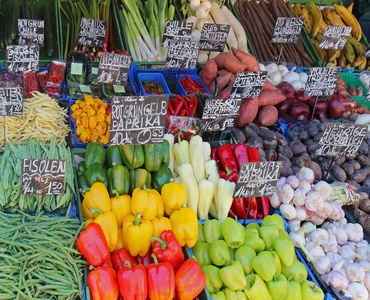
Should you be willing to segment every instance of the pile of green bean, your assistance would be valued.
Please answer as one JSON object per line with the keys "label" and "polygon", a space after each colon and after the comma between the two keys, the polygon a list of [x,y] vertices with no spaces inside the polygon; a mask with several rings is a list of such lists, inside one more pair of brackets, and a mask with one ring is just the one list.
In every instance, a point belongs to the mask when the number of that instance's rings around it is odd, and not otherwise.
{"label": "pile of green bean", "polygon": [[78,225],[78,220],[57,216],[50,216],[40,213],[34,216],[21,212],[14,214],[7,214],[0,211],[0,299],[5,300],[25,299],[29,300],[46,299],[82,299],[82,275],[84,267],[87,263],[76,249],[76,240],[84,225]]}

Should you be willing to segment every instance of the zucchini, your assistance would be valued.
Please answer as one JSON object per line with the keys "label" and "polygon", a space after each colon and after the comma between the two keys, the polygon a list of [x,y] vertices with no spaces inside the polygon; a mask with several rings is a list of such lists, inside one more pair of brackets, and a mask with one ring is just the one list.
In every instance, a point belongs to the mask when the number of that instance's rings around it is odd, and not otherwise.
{"label": "zucchini", "polygon": [[20,17],[20,5],[18,1],[16,1],[13,6],[12,18],[11,23],[11,37],[12,41],[13,39],[14,41],[17,36],[18,32],[18,20]]}
{"label": "zucchini", "polygon": [[22,7],[22,18],[25,19],[30,19],[29,9],[28,7],[29,5],[26,0],[24,2],[23,0]]}
{"label": "zucchini", "polygon": [[6,45],[12,45],[13,43],[12,39],[11,38],[11,21],[12,11],[12,7],[10,7],[8,13],[5,14],[5,25],[6,25],[5,29],[5,33],[4,40]]}
{"label": "zucchini", "polygon": [[53,32],[52,30],[54,27],[51,22],[51,13],[46,5],[45,4],[43,8],[44,22],[44,46],[47,54],[50,58],[52,56],[54,52],[53,41]]}
{"label": "zucchini", "polygon": [[5,21],[5,17],[3,13],[0,12],[0,14],[2,14],[2,16],[0,20],[0,28],[2,28],[2,30],[0,30],[0,47],[3,48],[5,47],[4,36],[5,35],[4,32]]}

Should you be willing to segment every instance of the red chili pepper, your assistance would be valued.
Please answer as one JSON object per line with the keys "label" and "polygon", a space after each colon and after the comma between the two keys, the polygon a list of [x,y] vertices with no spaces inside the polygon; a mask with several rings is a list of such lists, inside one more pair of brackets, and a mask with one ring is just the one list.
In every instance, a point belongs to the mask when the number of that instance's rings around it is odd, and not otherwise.
{"label": "red chili pepper", "polygon": [[177,134],[180,130],[180,128],[178,127],[171,127],[170,132],[173,136],[174,135]]}
{"label": "red chili pepper", "polygon": [[268,215],[269,215],[270,209],[270,204],[269,197],[259,197],[257,198],[258,210],[258,218],[261,219],[262,219]]}
{"label": "red chili pepper", "polygon": [[232,207],[233,207],[235,211],[238,218],[239,219],[244,219],[246,214],[247,209],[245,206],[245,202],[244,198],[234,198],[233,201]]}
{"label": "red chili pepper", "polygon": [[[217,152],[217,148],[212,148],[211,153],[211,159],[216,161],[218,168],[219,171],[223,171],[224,170],[218,155]],[[224,177],[226,175],[226,171],[225,173]]]}
{"label": "red chili pepper", "polygon": [[189,116],[190,116],[189,107],[187,101],[183,100],[185,101],[182,102],[184,106],[186,111],[186,115]]}
{"label": "red chili pepper", "polygon": [[225,179],[226,173],[225,171],[219,171],[218,173],[220,178]]}
{"label": "red chili pepper", "polygon": [[226,171],[228,172],[225,177],[224,179],[229,181],[232,182],[236,183],[238,178],[238,172],[231,172],[231,174],[226,166]]}
{"label": "red chili pepper", "polygon": [[240,171],[242,164],[247,163],[249,162],[248,155],[248,150],[244,143],[241,143],[237,144],[233,144],[235,145],[233,151],[233,152],[239,168]]}
{"label": "red chili pepper", "polygon": [[167,111],[166,118],[166,126],[170,126],[169,125],[171,121],[170,120],[170,115],[169,111]]}
{"label": "red chili pepper", "polygon": [[244,198],[245,202],[245,206],[247,210],[250,202],[250,207],[249,212],[247,218],[250,219],[257,219],[258,206],[257,203],[256,198]]}
{"label": "red chili pepper", "polygon": [[174,106],[176,106],[179,102],[177,99],[173,98],[168,100],[170,101],[169,102]]}
{"label": "red chili pepper", "polygon": [[175,115],[175,111],[171,103],[169,101],[168,104],[168,109],[171,115]]}
{"label": "red chili pepper", "polygon": [[180,101],[184,101],[184,98],[182,96],[178,95],[177,94],[175,98],[179,101],[182,102]]}
{"label": "red chili pepper", "polygon": [[186,116],[187,114],[187,113],[186,109],[182,109],[182,111],[181,111],[179,116],[182,117]]}
{"label": "red chili pepper", "polygon": [[185,102],[180,102],[175,109],[174,114],[174,115],[178,116],[179,115],[181,110],[183,106],[183,103]]}
{"label": "red chili pepper", "polygon": [[237,164],[230,145],[226,144],[223,145],[217,148],[217,152],[223,166],[223,167],[225,171],[227,167],[231,172],[238,173],[238,169]]}

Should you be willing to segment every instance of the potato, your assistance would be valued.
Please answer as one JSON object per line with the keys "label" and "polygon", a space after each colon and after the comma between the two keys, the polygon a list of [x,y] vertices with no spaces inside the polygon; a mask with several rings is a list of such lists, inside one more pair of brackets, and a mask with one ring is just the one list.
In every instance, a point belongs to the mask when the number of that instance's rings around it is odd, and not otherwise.
{"label": "potato", "polygon": [[293,175],[293,171],[292,169],[285,166],[282,166],[281,172],[280,176],[283,177],[287,177],[291,175]]}
{"label": "potato", "polygon": [[357,169],[361,169],[361,166],[359,162],[355,160],[350,160],[347,162],[353,166],[355,170]]}
{"label": "potato", "polygon": [[293,154],[297,156],[302,154],[306,152],[306,146],[302,143],[299,141],[291,141],[293,142],[289,143],[289,147],[290,147],[293,153]]}
{"label": "potato", "polygon": [[300,135],[298,136],[300,140],[304,142],[310,139],[310,136],[307,131],[302,131],[298,134]]}
{"label": "potato", "polygon": [[359,148],[358,153],[361,154],[367,155],[369,152],[369,146],[366,141],[363,141],[360,147]]}
{"label": "potato", "polygon": [[253,123],[251,122],[250,124],[249,122],[247,126],[251,128],[253,130],[258,134],[259,134],[259,127]]}
{"label": "potato", "polygon": [[322,171],[320,167],[316,162],[312,161],[311,161],[309,165],[309,168],[314,172],[314,176],[315,180],[320,181],[322,178]]}
{"label": "potato", "polygon": [[307,147],[307,152],[310,153],[315,153],[318,143],[319,142],[316,142],[312,140],[311,139],[312,143],[310,143]]}
{"label": "potato", "polygon": [[259,111],[257,117],[258,122],[263,126],[270,126],[277,122],[278,116],[278,112],[277,108],[273,105],[269,105],[262,107]]}
{"label": "potato", "polygon": [[265,150],[266,158],[267,161],[276,161],[278,156],[275,150]]}
{"label": "potato", "polygon": [[345,171],[347,176],[351,176],[353,175],[355,170],[353,165],[349,163],[345,163],[341,166],[344,171]]}
{"label": "potato", "polygon": [[338,156],[336,160],[335,159],[335,164],[339,166],[341,166],[346,160],[347,159],[343,156]]}
{"label": "potato", "polygon": [[330,173],[334,176],[335,179],[341,182],[345,182],[347,177],[345,171],[340,167],[336,165],[333,165]]}
{"label": "potato", "polygon": [[256,98],[248,98],[243,101],[240,111],[239,117],[237,121],[237,127],[243,127],[247,124],[253,121],[257,115],[258,111],[258,99]]}
{"label": "potato", "polygon": [[258,135],[251,127],[247,126],[245,126],[245,129],[244,127],[243,132],[247,140],[248,140],[252,137],[257,137]]}
{"label": "potato", "polygon": [[269,129],[265,127],[260,127],[259,129],[259,133],[258,135],[263,139],[274,138],[275,136],[274,132],[273,132]]}
{"label": "potato", "polygon": [[363,168],[364,167],[370,166],[370,159],[366,156],[363,154],[358,154],[356,157],[356,159],[360,164]]}
{"label": "potato", "polygon": [[353,177],[353,181],[354,180],[358,183],[359,183],[363,182],[366,178],[367,176],[367,172],[363,169],[358,169],[360,170],[355,170],[355,171],[352,177]]}
{"label": "potato", "polygon": [[279,154],[283,155],[289,159],[291,159],[293,157],[293,153],[289,146],[282,146],[278,148],[278,150]]}
{"label": "potato", "polygon": [[267,138],[269,139],[265,139],[263,143],[264,145],[264,149],[267,150],[276,150],[277,148],[277,140],[274,138]]}
{"label": "potato", "polygon": [[248,142],[249,143],[253,146],[252,147],[258,148],[262,148],[263,150],[263,139],[260,137],[253,137],[249,139]]}
{"label": "potato", "polygon": [[286,157],[280,153],[278,153],[278,157],[277,160],[279,161],[283,161],[283,165],[287,167],[287,168],[291,168],[292,166],[292,164],[290,160]]}
{"label": "potato", "polygon": [[[370,204],[369,195],[366,193],[360,193],[360,203],[359,208],[363,211],[368,214],[370,213]],[[364,196],[361,195],[363,194]],[[367,195],[367,199],[366,197]]]}

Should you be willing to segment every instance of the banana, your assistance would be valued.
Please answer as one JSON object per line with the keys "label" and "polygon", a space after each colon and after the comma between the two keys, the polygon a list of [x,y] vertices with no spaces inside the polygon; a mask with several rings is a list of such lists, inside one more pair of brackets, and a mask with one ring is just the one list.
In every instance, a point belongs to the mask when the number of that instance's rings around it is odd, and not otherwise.
{"label": "banana", "polygon": [[307,15],[304,14],[303,11],[302,7],[300,3],[296,3],[293,9],[297,16],[297,17],[302,18],[304,18],[304,26],[309,35],[310,33],[311,35],[311,27],[309,23],[308,14],[307,10],[306,9]]}
{"label": "banana", "polygon": [[314,38],[310,38],[311,41],[321,61],[323,62],[325,59],[326,54],[324,50],[320,48],[319,47],[319,42],[315,39]]}
{"label": "banana", "polygon": [[313,23],[312,27],[311,36],[312,37],[314,38],[317,34],[320,28],[320,23],[322,20],[322,15],[321,11],[315,3],[311,2],[307,2],[305,5],[305,6],[310,14],[312,15],[313,19]]}
{"label": "banana", "polygon": [[319,42],[321,42],[321,40],[323,36],[321,33],[318,33],[316,36],[316,40]]}
{"label": "banana", "polygon": [[319,34],[323,35],[327,26],[329,25],[322,19],[319,25],[319,30],[317,34]]}
{"label": "banana", "polygon": [[362,56],[363,57],[358,57],[357,60],[352,63],[351,66],[354,68],[358,67],[359,69],[360,65],[362,67],[361,71],[364,67],[365,68],[367,61],[366,57]]}
{"label": "banana", "polygon": [[329,49],[327,52],[327,54],[326,58],[327,62],[331,62],[336,61],[340,54],[340,50]]}
{"label": "banana", "polygon": [[333,8],[331,11],[332,18],[333,16],[333,20],[335,23],[335,25],[340,26],[346,26],[346,25],[341,18],[336,12]]}
{"label": "banana", "polygon": [[357,56],[364,56],[366,49],[367,49],[366,46],[361,43],[351,36],[350,37],[349,35],[348,40],[352,45]]}
{"label": "banana", "polygon": [[335,59],[334,61],[330,61],[325,65],[328,67],[336,67],[337,65],[337,60]]}
{"label": "banana", "polygon": [[307,9],[305,7],[301,8],[306,10],[304,11],[307,11],[308,15],[309,23],[312,29],[313,22],[313,18],[312,15],[309,14]]}
{"label": "banana", "polygon": [[344,51],[340,51],[340,55],[337,61],[339,67],[340,66],[342,67],[340,68],[345,68],[347,63],[346,56],[345,58]]}
{"label": "banana", "polygon": [[354,48],[350,42],[348,41],[347,41],[343,49],[344,54],[348,62],[353,63],[355,61],[356,57],[355,53]]}
{"label": "banana", "polygon": [[365,59],[366,60],[362,60],[362,62],[358,67],[359,70],[364,70],[365,69],[367,64],[367,60]]}
{"label": "banana", "polygon": [[337,13],[342,19],[344,23],[348,26],[352,26],[352,28],[351,35],[358,41],[361,39],[362,35],[362,30],[357,20],[352,13],[349,13],[347,9],[344,6],[340,5],[334,4],[333,3],[335,10]]}
{"label": "banana", "polygon": [[352,13],[353,8],[354,4],[354,3],[353,1],[349,7],[347,7],[348,12],[351,13]]}

